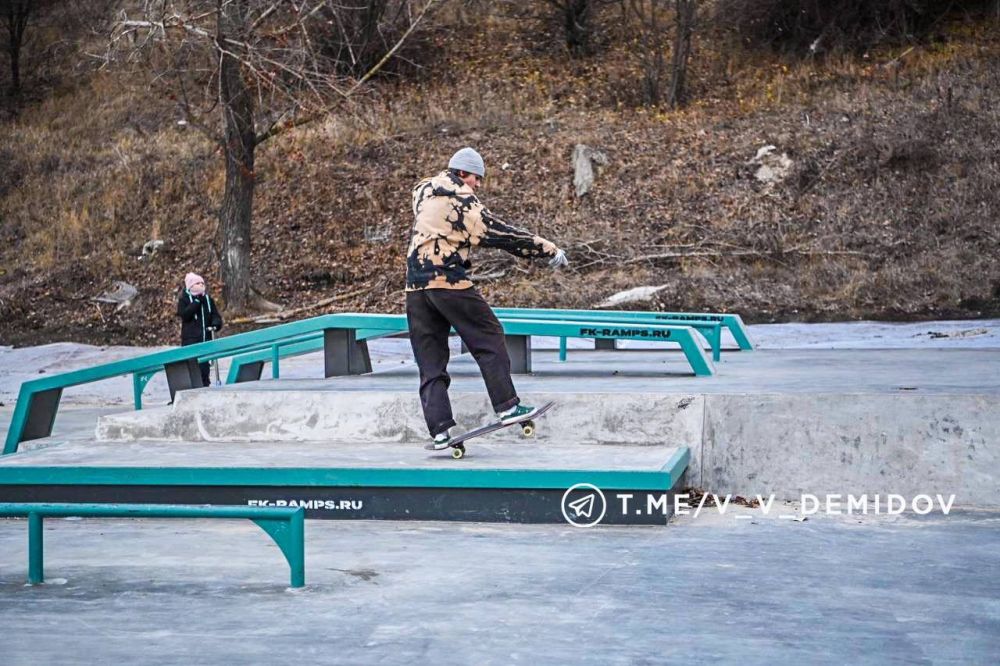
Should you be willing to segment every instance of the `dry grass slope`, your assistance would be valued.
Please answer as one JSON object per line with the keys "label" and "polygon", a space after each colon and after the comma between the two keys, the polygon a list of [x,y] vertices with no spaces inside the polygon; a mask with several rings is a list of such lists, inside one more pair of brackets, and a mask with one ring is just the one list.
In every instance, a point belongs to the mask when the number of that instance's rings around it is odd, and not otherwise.
{"label": "dry grass slope", "polygon": [[[340,294],[344,299],[308,315],[336,309],[401,310],[404,254],[410,224],[409,187],[438,168],[457,147],[475,144],[490,164],[482,198],[500,215],[566,246],[574,267],[558,275],[489,251],[476,255],[481,288],[490,300],[501,305],[589,307],[617,291],[646,284],[667,285],[647,307],[738,311],[753,320],[966,317],[1000,314],[1000,198],[1000,31],[994,20],[961,18],[940,27],[941,38],[922,45],[803,63],[769,54],[736,52],[707,27],[697,38],[692,66],[694,102],[679,112],[633,105],[637,73],[627,24],[610,10],[601,16],[604,39],[596,57],[571,63],[545,26],[501,3],[489,11],[441,16],[427,39],[427,60],[412,81],[384,81],[354,114],[334,116],[266,145],[258,156],[254,257],[257,284],[268,297],[296,309]],[[54,340],[144,344],[174,342],[173,292],[186,270],[197,270],[218,283],[215,212],[223,183],[222,160],[200,136],[177,125],[168,103],[112,71],[78,75],[0,129],[0,344],[26,344]],[[589,196],[574,198],[570,154],[580,141],[604,150],[610,159]],[[793,160],[791,177],[771,188],[755,180],[750,158],[767,143]],[[119,278],[140,287],[137,303],[114,316],[88,300]],[[142,244],[153,238],[166,243],[152,259],[139,260]]]}

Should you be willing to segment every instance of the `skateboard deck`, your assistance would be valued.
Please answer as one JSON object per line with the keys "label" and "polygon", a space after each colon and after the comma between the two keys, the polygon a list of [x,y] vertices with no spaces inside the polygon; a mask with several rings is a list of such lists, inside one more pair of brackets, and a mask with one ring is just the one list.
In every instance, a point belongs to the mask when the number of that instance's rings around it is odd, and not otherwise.
{"label": "skateboard deck", "polygon": [[516,425],[521,426],[523,435],[527,437],[533,437],[537,428],[533,420],[544,414],[554,406],[556,402],[548,402],[540,407],[532,416],[523,420],[505,424],[498,422],[479,427],[452,438],[449,445],[452,450],[452,458],[459,459],[465,455],[465,442],[474,438],[488,434],[504,428]]}

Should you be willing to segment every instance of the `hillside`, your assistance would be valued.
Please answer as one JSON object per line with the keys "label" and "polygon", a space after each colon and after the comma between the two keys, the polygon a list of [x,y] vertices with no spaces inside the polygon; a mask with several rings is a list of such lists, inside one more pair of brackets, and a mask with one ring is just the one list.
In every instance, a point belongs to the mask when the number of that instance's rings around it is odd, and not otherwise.
{"label": "hillside", "polygon": [[[1000,308],[1000,27],[991,16],[960,15],[938,26],[933,38],[910,46],[805,60],[727,47],[708,27],[696,36],[691,66],[692,104],[680,111],[638,106],[633,95],[637,75],[624,26],[610,9],[601,18],[605,39],[596,55],[572,62],[546,26],[511,9],[519,3],[488,3],[482,12],[454,16],[442,11],[421,38],[431,48],[416,74],[379,80],[363,104],[264,144],[257,155],[253,258],[255,283],[266,296],[303,316],[346,310],[401,312],[404,252],[411,222],[409,191],[416,179],[439,170],[458,147],[474,145],[488,160],[482,200],[503,218],[552,239],[567,250],[572,266],[560,274],[486,250],[474,254],[482,292],[496,306],[591,307],[618,291],[644,285],[664,286],[642,309],[735,310],[751,321],[998,317]],[[199,134],[178,124],[170,102],[115,69],[64,65],[63,73],[0,126],[0,344],[26,345],[58,340],[111,344],[175,343],[174,292],[188,270],[205,274],[213,294],[218,292],[217,215],[224,175],[222,160]],[[589,195],[575,197],[571,153],[578,142],[600,149],[609,157]],[[786,179],[770,185],[755,178],[757,150],[769,144],[791,161]],[[91,300],[119,279],[140,290],[132,305],[119,312]],[[145,242],[156,239],[165,243],[155,255],[140,259]],[[67,62],[86,47],[83,35],[75,51],[61,55]]]}

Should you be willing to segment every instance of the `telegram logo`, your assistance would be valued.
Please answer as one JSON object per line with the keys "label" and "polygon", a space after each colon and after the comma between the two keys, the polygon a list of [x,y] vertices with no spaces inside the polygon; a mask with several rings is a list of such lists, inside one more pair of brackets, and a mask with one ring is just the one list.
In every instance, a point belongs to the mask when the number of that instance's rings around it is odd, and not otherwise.
{"label": "telegram logo", "polygon": [[576,527],[589,527],[599,524],[604,517],[607,509],[606,498],[600,488],[588,483],[578,483],[567,489],[562,498],[561,507],[563,515],[567,522]]}

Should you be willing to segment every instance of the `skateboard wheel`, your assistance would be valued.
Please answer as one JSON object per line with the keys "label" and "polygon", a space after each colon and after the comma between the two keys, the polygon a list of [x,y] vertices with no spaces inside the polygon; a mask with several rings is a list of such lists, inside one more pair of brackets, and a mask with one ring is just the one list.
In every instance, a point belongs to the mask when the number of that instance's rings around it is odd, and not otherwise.
{"label": "skateboard wheel", "polygon": [[533,421],[528,421],[522,424],[522,432],[525,437],[533,437],[535,433],[535,425]]}
{"label": "skateboard wheel", "polygon": [[464,445],[459,447],[454,447],[452,450],[452,457],[455,459],[460,459],[464,456],[465,452]]}

